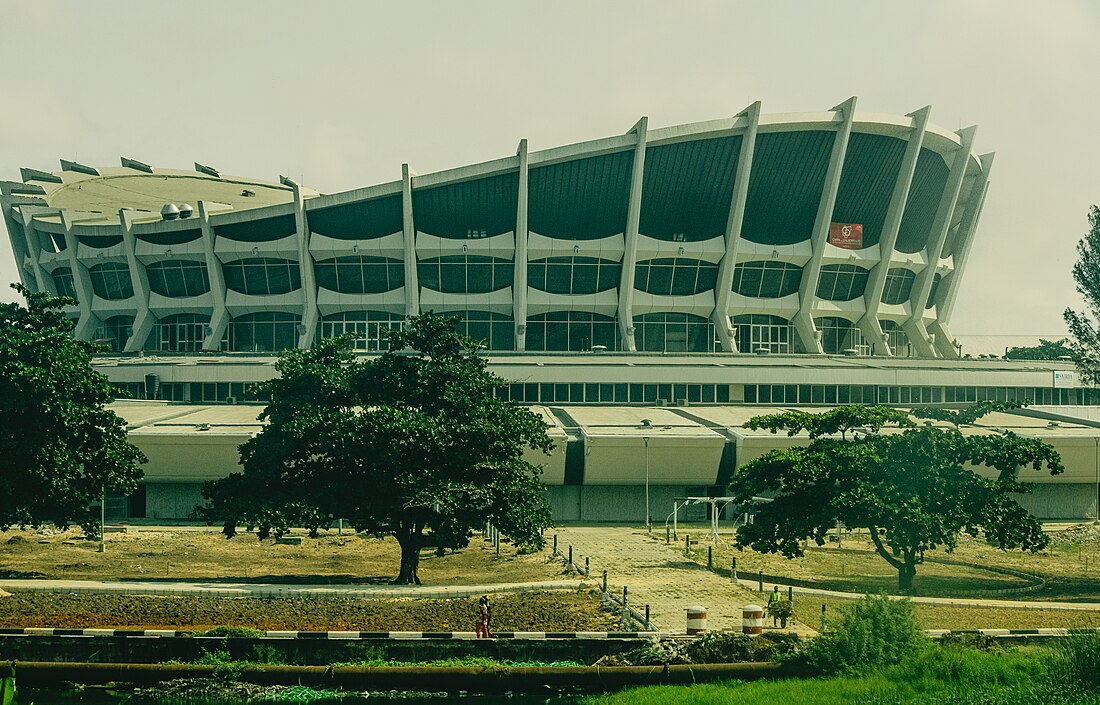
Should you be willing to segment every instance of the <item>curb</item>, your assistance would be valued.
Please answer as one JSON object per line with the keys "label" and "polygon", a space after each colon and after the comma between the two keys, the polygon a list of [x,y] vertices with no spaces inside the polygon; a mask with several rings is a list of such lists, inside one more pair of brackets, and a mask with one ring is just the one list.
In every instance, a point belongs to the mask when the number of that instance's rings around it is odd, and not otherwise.
{"label": "curb", "polygon": [[[452,632],[389,631],[385,632],[353,631],[268,631],[258,638],[275,639],[369,640],[411,640],[432,639],[455,640],[476,640],[476,632]],[[215,636],[207,637],[196,631],[180,630],[81,629],[49,628],[0,628],[0,636],[100,637],[157,638],[185,637],[208,639],[222,639],[234,637]],[[501,631],[493,634],[492,639],[521,640],[578,639],[648,639],[666,636],[662,633],[649,631],[599,632],[527,632]]]}

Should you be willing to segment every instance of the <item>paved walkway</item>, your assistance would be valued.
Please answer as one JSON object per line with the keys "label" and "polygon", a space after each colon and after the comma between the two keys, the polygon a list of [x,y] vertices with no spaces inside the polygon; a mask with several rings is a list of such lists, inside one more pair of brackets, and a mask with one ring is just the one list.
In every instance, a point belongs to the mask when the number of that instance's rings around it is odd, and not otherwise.
{"label": "paved walkway", "polygon": [[579,580],[570,580],[455,586],[425,585],[418,586],[333,584],[273,584],[212,582],[92,581],[33,579],[2,579],[0,589],[11,591],[69,594],[136,594],[170,596],[210,596],[233,597],[325,597],[382,599],[391,598],[451,598],[505,592],[518,592],[544,590],[575,589],[585,584]]}
{"label": "paved walkway", "polygon": [[[574,562],[583,567],[585,556],[590,559],[590,574],[593,580],[600,580],[603,569],[609,570],[609,589],[620,594],[623,586],[627,586],[630,603],[641,612],[649,603],[654,626],[661,631],[682,632],[686,627],[686,608],[698,605],[708,608],[708,629],[740,629],[742,622],[742,607],[749,603],[762,604],[755,593],[724,578],[685,558],[676,548],[651,540],[631,529],[616,527],[569,527],[557,527],[559,552],[567,553],[569,544],[573,546]],[[802,627],[798,630],[809,634],[809,629]]]}

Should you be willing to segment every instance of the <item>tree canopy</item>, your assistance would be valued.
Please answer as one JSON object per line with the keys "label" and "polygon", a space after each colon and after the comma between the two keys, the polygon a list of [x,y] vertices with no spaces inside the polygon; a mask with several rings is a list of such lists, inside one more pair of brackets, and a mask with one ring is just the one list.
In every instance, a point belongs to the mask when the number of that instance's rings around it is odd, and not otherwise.
{"label": "tree canopy", "polygon": [[1087,310],[1080,312],[1067,308],[1063,314],[1073,339],[1072,354],[1084,380],[1095,383],[1100,382],[1100,318],[1100,207],[1093,205],[1088,214],[1089,230],[1077,245],[1078,259],[1073,268],[1073,274],[1077,290],[1084,300]]}
{"label": "tree canopy", "polygon": [[553,446],[542,419],[517,404],[494,397],[493,390],[504,381],[488,372],[476,341],[456,333],[451,319],[429,312],[409,319],[407,327],[388,332],[389,351],[376,358],[357,362],[344,339],[324,340],[312,349],[285,351],[277,362],[278,377],[266,384],[270,402],[260,417],[268,422],[263,431],[240,448],[244,471],[207,485],[205,515],[223,521],[226,534],[231,537],[238,525],[278,532],[292,525],[318,526],[338,517],[348,519],[356,530],[375,535],[394,535],[403,553],[396,583],[417,583],[421,548],[454,549],[466,546],[472,531],[491,519],[503,534],[521,545],[542,546],[541,530],[550,525],[550,509],[538,480],[539,468],[523,458],[526,448],[549,453]]}
{"label": "tree canopy", "polygon": [[1053,341],[1040,338],[1038,346],[1018,346],[1008,349],[1005,355],[1005,359],[1032,360],[1057,360],[1067,357],[1073,358],[1073,351],[1068,345],[1068,337]]}
{"label": "tree canopy", "polygon": [[70,336],[73,324],[62,314],[62,307],[74,301],[12,285],[26,298],[26,304],[0,303],[0,458],[4,458],[0,489],[0,530],[51,523],[63,527],[77,523],[89,534],[99,535],[99,514],[91,505],[99,502],[103,493],[130,494],[143,474],[138,466],[146,460],[141,451],[128,442],[124,421],[105,406],[114,401],[114,392],[106,377],[91,369],[91,355],[98,347]]}
{"label": "tree canopy", "polygon": [[[827,534],[839,521],[849,528],[867,528],[878,554],[898,571],[901,591],[912,592],[914,575],[926,552],[941,547],[954,549],[961,531],[977,537],[981,532],[996,547],[1037,551],[1048,544],[1039,522],[1010,496],[1031,489],[1016,478],[1020,467],[1059,474],[1064,470],[1057,452],[1046,443],[1011,433],[965,435],[957,429],[928,424],[916,427],[900,410],[879,407],[843,406],[818,415],[795,412],[756,417],[746,427],[810,434],[809,446],[771,451],[739,467],[731,482],[731,494],[747,505],[760,495],[773,498],[756,506],[753,522],[738,530],[737,545],[763,552],[776,552],[790,558],[802,555],[801,541],[811,538],[823,546]],[[971,468],[982,466],[998,471],[995,478],[982,477]],[[979,411],[956,412],[956,417],[974,420]],[[835,436],[858,428],[850,440]],[[1001,407],[986,403],[985,413]]]}

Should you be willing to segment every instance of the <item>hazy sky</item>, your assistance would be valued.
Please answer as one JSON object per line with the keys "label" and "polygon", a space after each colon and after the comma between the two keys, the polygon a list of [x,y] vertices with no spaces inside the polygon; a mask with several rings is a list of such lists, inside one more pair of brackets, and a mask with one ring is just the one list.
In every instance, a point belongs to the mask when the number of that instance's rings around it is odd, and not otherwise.
{"label": "hazy sky", "polygon": [[[765,113],[825,110],[856,94],[862,111],[904,114],[931,103],[933,122],[951,130],[977,123],[977,152],[996,152],[989,193],[951,326],[955,334],[1049,334],[1064,331],[1060,311],[1078,303],[1070,273],[1089,205],[1100,202],[1100,3],[1094,0],[865,2],[594,2],[220,2],[67,2],[0,0],[4,39],[0,43],[0,179],[19,180],[19,166],[57,171],[59,158],[115,167],[122,154],[160,167],[189,168],[197,160],[231,174],[275,180],[281,172],[327,193],[398,179],[403,161],[422,174],[512,154],[524,136],[533,150],[625,132],[644,114],[655,127],[730,116],[759,99]],[[0,238],[0,281],[14,281],[17,276],[7,236]],[[11,301],[16,294],[3,287],[0,298]]]}

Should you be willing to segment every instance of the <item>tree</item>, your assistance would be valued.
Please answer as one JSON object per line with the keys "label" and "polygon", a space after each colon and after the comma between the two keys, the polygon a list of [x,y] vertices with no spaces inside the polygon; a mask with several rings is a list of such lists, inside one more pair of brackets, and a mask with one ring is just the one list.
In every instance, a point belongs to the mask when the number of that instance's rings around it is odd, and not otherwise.
{"label": "tree", "polygon": [[395,583],[417,583],[421,548],[454,549],[465,547],[473,530],[491,519],[504,535],[521,545],[542,547],[542,530],[550,524],[550,510],[537,477],[540,469],[522,458],[526,448],[549,452],[553,446],[542,419],[516,404],[493,397],[493,390],[504,381],[488,372],[476,341],[456,333],[452,320],[429,312],[409,319],[407,328],[388,332],[389,350],[378,358],[357,362],[342,339],[323,341],[311,350],[283,352],[276,366],[280,376],[266,384],[271,401],[259,418],[268,422],[263,431],[240,448],[243,471],[204,487],[206,516],[223,521],[227,537],[241,524],[276,533],[305,517],[316,524],[346,517],[356,530],[375,535],[393,535],[401,546],[401,564]]}
{"label": "tree", "polygon": [[1032,360],[1058,360],[1065,357],[1073,357],[1073,351],[1068,345],[1068,337],[1053,341],[1040,338],[1038,346],[1018,346],[1008,349],[1005,355],[1005,359]]}
{"label": "tree", "polygon": [[71,338],[72,323],[61,312],[62,307],[75,301],[32,292],[20,285],[12,286],[26,298],[26,307],[17,303],[0,303],[0,458],[4,458],[0,489],[0,530],[51,523],[61,527],[78,524],[90,535],[99,535],[99,513],[91,508],[106,493],[130,494],[143,474],[138,466],[146,460],[141,451],[127,441],[125,422],[105,406],[114,400],[113,390],[106,377],[93,370],[90,361],[98,346]]}
{"label": "tree", "polygon": [[[911,593],[916,570],[926,552],[941,547],[954,549],[961,531],[976,537],[980,532],[996,547],[1037,551],[1048,544],[1040,524],[1009,495],[1029,491],[1031,486],[1017,481],[1018,469],[1025,466],[1058,474],[1064,470],[1057,452],[1047,444],[1011,433],[972,435],[928,423],[918,427],[900,410],[877,407],[845,406],[820,414],[797,412],[756,417],[745,425],[751,429],[785,430],[790,435],[805,432],[812,438],[809,446],[770,451],[740,467],[731,482],[731,494],[747,505],[754,496],[771,496],[771,501],[757,505],[753,522],[738,530],[737,546],[764,552],[777,552],[789,558],[803,555],[800,541],[812,537],[819,546],[836,523],[867,529],[878,554],[898,572],[900,591]],[[954,412],[953,423],[972,423],[976,411]],[[985,478],[970,469],[979,465],[997,470],[997,478]],[[853,439],[838,438],[835,434],[854,430]],[[985,403],[986,412],[1004,406]],[[895,427],[889,432],[879,432],[886,426]]]}
{"label": "tree", "polygon": [[1064,317],[1073,338],[1072,355],[1083,378],[1087,381],[1095,383],[1100,382],[1100,327],[1097,323],[1100,319],[1100,207],[1093,205],[1088,213],[1089,230],[1077,246],[1079,257],[1073,268],[1073,275],[1077,289],[1083,298],[1087,308],[1085,312],[1076,312],[1069,308],[1064,311]]}

